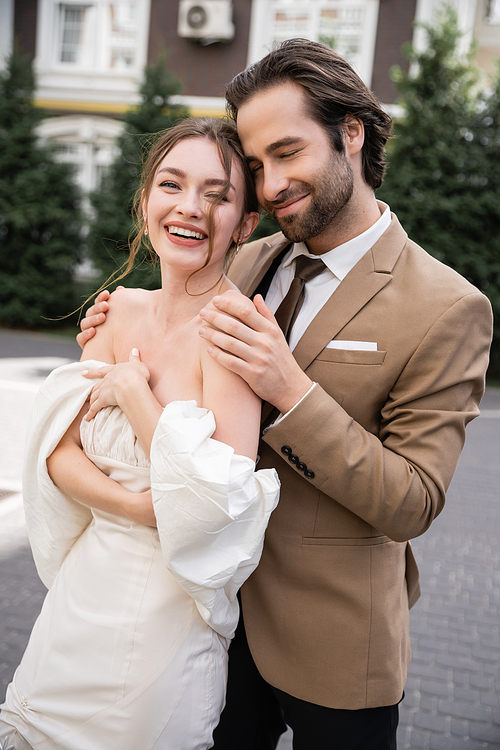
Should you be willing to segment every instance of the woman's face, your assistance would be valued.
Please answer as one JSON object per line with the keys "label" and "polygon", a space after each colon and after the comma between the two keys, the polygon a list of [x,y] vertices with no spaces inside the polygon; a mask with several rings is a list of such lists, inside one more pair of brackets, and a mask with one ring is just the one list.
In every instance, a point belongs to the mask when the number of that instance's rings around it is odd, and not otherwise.
{"label": "woman's face", "polygon": [[[145,208],[150,241],[161,262],[190,274],[204,265],[209,249],[209,232],[208,217],[212,201],[222,193],[227,179],[215,144],[204,138],[190,138],[179,142],[162,160],[157,170]],[[247,224],[254,224],[253,214],[242,216],[244,185],[242,172],[238,163],[233,160],[228,193],[215,208],[213,215],[212,255],[207,268],[221,273],[225,254],[232,241],[239,242],[241,235],[247,236]]]}

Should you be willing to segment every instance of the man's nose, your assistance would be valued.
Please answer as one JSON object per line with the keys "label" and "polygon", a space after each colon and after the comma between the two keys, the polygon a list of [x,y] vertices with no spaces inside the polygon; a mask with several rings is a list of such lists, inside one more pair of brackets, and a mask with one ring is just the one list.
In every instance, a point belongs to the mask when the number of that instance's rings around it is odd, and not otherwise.
{"label": "man's nose", "polygon": [[263,168],[262,192],[265,202],[273,202],[280,199],[280,195],[289,187],[289,180],[283,170],[275,166],[267,166]]}

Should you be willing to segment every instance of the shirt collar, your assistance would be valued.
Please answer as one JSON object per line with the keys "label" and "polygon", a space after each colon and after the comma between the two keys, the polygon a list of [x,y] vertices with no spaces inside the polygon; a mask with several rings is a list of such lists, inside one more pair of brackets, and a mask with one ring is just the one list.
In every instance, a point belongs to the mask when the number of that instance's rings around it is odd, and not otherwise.
{"label": "shirt collar", "polygon": [[319,256],[311,254],[304,243],[294,243],[291,251],[284,260],[282,267],[288,267],[300,254],[312,258],[320,258],[335,276],[342,281],[349,272],[361,258],[377,241],[388,228],[391,221],[389,206],[381,201],[376,201],[381,213],[379,219],[363,233]]}

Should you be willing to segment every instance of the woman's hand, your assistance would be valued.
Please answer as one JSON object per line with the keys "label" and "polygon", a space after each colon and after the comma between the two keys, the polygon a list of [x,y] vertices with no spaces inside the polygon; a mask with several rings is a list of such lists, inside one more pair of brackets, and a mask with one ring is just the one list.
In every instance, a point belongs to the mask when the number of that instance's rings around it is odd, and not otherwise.
{"label": "woman's hand", "polygon": [[100,410],[108,406],[122,406],[123,398],[136,392],[138,388],[149,383],[150,373],[145,363],[141,362],[138,349],[133,349],[129,357],[129,362],[81,371],[83,376],[92,379],[100,379],[99,383],[94,386],[90,394],[90,407],[85,417],[86,421],[90,421]]}

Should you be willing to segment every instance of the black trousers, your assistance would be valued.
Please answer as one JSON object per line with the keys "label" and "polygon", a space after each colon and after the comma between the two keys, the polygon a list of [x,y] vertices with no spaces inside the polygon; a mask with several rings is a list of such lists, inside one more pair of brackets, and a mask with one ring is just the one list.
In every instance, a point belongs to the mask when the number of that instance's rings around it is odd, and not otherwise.
{"label": "black trousers", "polygon": [[396,750],[396,734],[398,722],[398,704],[386,707],[356,710],[331,709],[295,698],[271,686],[261,677],[250,653],[247,642],[242,619],[241,619],[229,651],[229,669],[227,702],[219,724],[214,733],[214,750],[275,750],[280,735],[285,732],[287,724],[293,729],[293,750]]}

